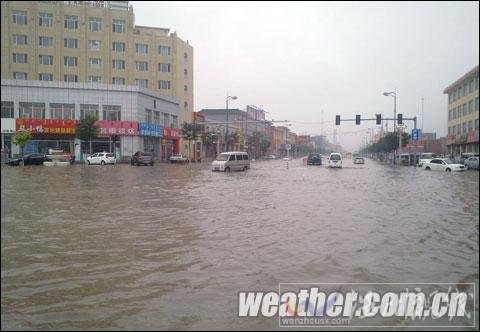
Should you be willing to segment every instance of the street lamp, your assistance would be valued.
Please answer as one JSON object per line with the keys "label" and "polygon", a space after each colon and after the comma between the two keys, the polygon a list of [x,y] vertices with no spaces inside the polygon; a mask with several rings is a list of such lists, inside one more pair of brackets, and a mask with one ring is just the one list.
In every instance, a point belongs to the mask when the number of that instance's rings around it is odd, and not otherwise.
{"label": "street lamp", "polygon": [[227,152],[229,149],[229,119],[228,114],[229,116],[228,107],[228,103],[229,99],[235,100],[239,98],[236,96],[228,96],[227,94],[226,103],[226,143],[225,147]]}
{"label": "street lamp", "polygon": [[[394,134],[396,133],[396,120],[397,122],[396,115],[396,97],[397,99],[396,89],[395,91],[385,92],[382,94],[385,96],[393,96],[394,98]],[[394,151],[393,162],[394,166],[396,163],[395,159],[396,157],[396,148]]]}

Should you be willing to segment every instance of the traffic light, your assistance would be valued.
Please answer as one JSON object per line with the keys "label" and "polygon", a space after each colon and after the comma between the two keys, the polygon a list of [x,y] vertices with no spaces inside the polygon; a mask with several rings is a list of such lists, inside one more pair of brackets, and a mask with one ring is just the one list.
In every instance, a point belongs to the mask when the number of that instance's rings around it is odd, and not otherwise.
{"label": "traffic light", "polygon": [[336,123],[336,125],[340,125],[340,115],[336,115],[335,125]]}
{"label": "traffic light", "polygon": [[403,124],[403,118],[402,114],[398,113],[400,114],[397,114],[397,124]]}
{"label": "traffic light", "polygon": [[356,121],[355,119],[356,125],[360,125],[360,120],[361,116],[360,115],[356,115]]}
{"label": "traffic light", "polygon": [[376,125],[381,125],[381,114],[376,114]]}

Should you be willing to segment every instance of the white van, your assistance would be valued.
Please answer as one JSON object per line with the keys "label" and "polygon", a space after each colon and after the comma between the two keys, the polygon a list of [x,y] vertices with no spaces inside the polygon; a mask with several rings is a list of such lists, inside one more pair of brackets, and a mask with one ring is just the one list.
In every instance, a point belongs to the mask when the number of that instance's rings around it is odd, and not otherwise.
{"label": "white van", "polygon": [[237,170],[242,170],[244,171],[250,168],[250,162],[249,158],[248,153],[244,152],[225,152],[218,155],[216,159],[212,163],[212,171],[218,171],[227,172]]}
{"label": "white van", "polygon": [[331,153],[328,159],[328,167],[335,168],[342,168],[342,155],[339,153]]}

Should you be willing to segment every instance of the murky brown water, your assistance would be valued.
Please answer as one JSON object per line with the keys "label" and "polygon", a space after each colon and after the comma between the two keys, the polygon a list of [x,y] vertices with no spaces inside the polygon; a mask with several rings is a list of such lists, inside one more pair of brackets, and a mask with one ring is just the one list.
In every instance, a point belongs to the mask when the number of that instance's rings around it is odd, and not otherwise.
{"label": "murky brown water", "polygon": [[278,329],[278,319],[237,319],[237,292],[244,290],[275,291],[279,282],[475,282],[478,290],[479,246],[479,173],[474,171],[461,174],[446,174],[405,167],[396,169],[376,164],[368,159],[365,166],[350,165],[341,170],[303,166],[300,160],[294,160],[287,170],[283,161],[253,162],[251,171],[227,174],[210,172],[208,165],[157,165],[153,167],[134,167],[123,165],[101,167],[77,165],[70,168],[24,167],[2,167],[1,181],[1,313],[2,329],[256,329]]}

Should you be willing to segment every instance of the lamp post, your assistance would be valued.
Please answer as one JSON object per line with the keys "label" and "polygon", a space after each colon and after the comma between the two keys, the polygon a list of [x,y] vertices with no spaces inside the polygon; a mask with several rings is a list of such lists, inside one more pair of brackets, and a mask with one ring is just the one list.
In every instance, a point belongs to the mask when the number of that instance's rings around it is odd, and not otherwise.
{"label": "lamp post", "polygon": [[226,103],[226,141],[225,148],[227,152],[229,149],[229,120],[228,103],[229,99],[235,100],[239,98],[236,96],[228,96],[227,94]]}
{"label": "lamp post", "polygon": [[[394,134],[396,134],[396,121],[397,123],[396,114],[396,97],[397,99],[396,89],[395,91],[385,92],[382,94],[385,96],[393,96],[394,100]],[[393,162],[394,166],[396,163],[396,149],[394,151]]]}

